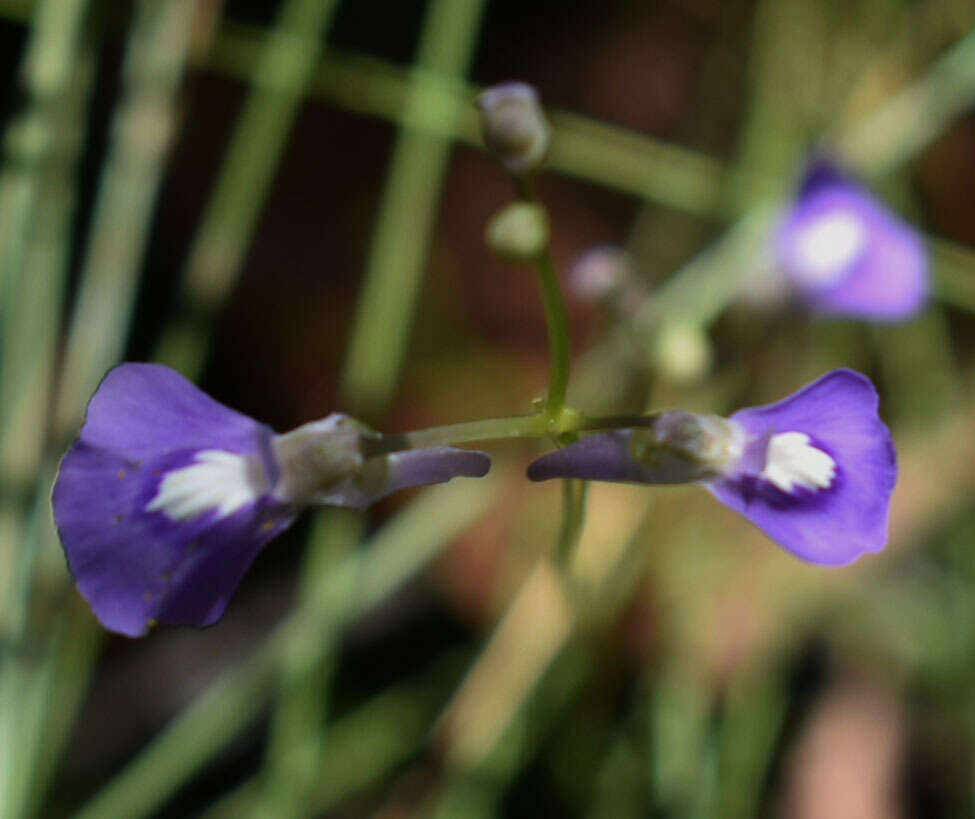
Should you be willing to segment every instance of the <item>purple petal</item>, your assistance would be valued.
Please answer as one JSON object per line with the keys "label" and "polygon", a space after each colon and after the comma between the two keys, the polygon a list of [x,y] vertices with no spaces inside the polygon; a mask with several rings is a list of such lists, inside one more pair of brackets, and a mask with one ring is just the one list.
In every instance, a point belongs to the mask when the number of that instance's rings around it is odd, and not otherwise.
{"label": "purple petal", "polygon": [[890,212],[868,192],[824,162],[812,166],[800,188],[800,193],[779,229],[776,242],[779,262],[805,302],[813,309],[823,313],[885,321],[909,318],[923,308],[928,295],[928,265],[926,252],[918,232]]}
{"label": "purple petal", "polygon": [[[740,411],[731,417],[745,429],[750,441],[736,473],[708,485],[715,497],[745,516],[791,552],[811,562],[834,565],[849,563],[864,553],[882,550],[887,541],[890,498],[897,476],[896,455],[889,430],[878,416],[878,395],[868,378],[851,370],[842,369],[831,372],[779,403]],[[769,443],[774,436],[789,433],[803,433],[815,448],[831,457],[835,465],[835,475],[826,489],[797,486],[793,492],[783,491],[761,475],[767,464]]]}
{"label": "purple petal", "polygon": [[[273,500],[267,491],[277,479],[277,466],[269,451],[273,430],[214,401],[174,371],[160,365],[124,364],[109,373],[92,398],[80,436],[62,461],[53,492],[52,505],[68,564],[81,592],[105,627],[132,636],[144,634],[152,621],[206,626],[219,619],[240,579],[263,545],[292,523],[295,510]],[[237,485],[216,480],[203,485],[196,498],[191,491],[178,499],[197,511],[173,516],[172,509],[152,508],[167,477],[196,464],[208,453],[245,465],[259,477],[259,486]],[[233,507],[221,512],[221,500]],[[219,479],[224,472],[210,472]]]}
{"label": "purple petal", "polygon": [[142,462],[79,440],[63,459],[53,493],[54,514],[70,568],[80,590],[105,628],[130,636],[144,635],[153,621],[206,627],[220,618],[239,581],[262,547],[292,523],[294,511],[263,497],[222,518],[215,510],[187,520],[171,520],[164,511],[152,512],[145,510],[166,475],[193,462],[196,451],[178,451]]}
{"label": "purple petal", "polygon": [[138,459],[150,457],[172,449],[217,449],[245,454],[266,450],[272,431],[264,425],[215,401],[177,372],[163,365],[144,363],[125,363],[111,370],[102,381],[90,402],[80,439],[91,445]]}

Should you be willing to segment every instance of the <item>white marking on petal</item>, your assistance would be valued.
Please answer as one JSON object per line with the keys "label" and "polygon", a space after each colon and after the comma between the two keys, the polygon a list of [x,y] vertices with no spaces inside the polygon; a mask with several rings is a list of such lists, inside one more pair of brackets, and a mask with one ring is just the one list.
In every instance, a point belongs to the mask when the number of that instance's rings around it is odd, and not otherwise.
{"label": "white marking on petal", "polygon": [[205,450],[197,453],[194,464],[168,472],[160,483],[155,496],[145,507],[146,511],[162,511],[170,518],[177,521],[188,520],[215,510],[219,518],[224,518],[256,500],[269,490],[269,482],[261,464],[253,458],[220,450]]}
{"label": "white marking on petal", "polygon": [[867,240],[867,231],[857,214],[849,211],[837,211],[822,215],[799,229],[795,239],[795,259],[801,278],[809,284],[827,286],[839,280],[862,250]]}
{"label": "white marking on petal", "polygon": [[809,490],[816,491],[828,488],[833,482],[836,472],[836,463],[830,455],[812,445],[809,436],[800,432],[788,432],[774,435],[770,438],[766,453],[766,464],[759,476],[786,493],[791,493],[796,486]]}

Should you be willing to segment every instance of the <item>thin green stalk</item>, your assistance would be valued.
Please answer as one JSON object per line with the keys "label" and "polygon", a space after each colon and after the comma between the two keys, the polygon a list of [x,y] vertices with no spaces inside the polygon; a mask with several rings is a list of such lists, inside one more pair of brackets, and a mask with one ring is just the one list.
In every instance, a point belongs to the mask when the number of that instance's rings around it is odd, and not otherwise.
{"label": "thin green stalk", "polygon": [[[362,414],[372,415],[385,406],[398,380],[411,326],[452,143],[406,127],[399,135],[394,151],[370,250],[365,279],[346,361],[344,391],[346,403]],[[438,73],[446,82],[460,81],[472,57],[486,0],[432,0],[426,13],[416,63],[420,70]],[[464,106],[458,97],[429,93],[428,83],[413,79],[403,99],[403,121],[438,119],[453,133]]]}
{"label": "thin green stalk", "polygon": [[653,413],[634,415],[622,415],[591,417],[585,416],[570,408],[563,408],[558,417],[552,421],[547,413],[491,419],[433,427],[401,434],[385,435],[371,445],[368,454],[373,455],[406,449],[458,444],[478,441],[526,438],[558,437],[567,434],[630,427],[639,427],[651,425],[656,417]]}
{"label": "thin green stalk", "polygon": [[557,544],[557,555],[559,562],[565,565],[569,561],[581,534],[585,517],[588,482],[583,480],[565,479],[562,483],[563,508],[562,515],[562,524]]}
{"label": "thin green stalk", "polygon": [[[550,354],[552,359],[550,380],[545,407],[545,414],[553,424],[564,409],[570,375],[571,359],[569,329],[565,305],[558,274],[553,261],[548,242],[534,262],[546,320]],[[514,175],[514,181],[518,198],[527,202],[537,202],[533,175]]]}
{"label": "thin green stalk", "polygon": [[550,253],[547,249],[536,263],[539,284],[545,312],[552,363],[549,387],[545,405],[547,417],[553,421],[558,418],[565,405],[570,373],[570,339],[565,306],[557,273]]}
{"label": "thin green stalk", "polygon": [[548,418],[544,413],[529,416],[491,419],[435,427],[406,433],[401,436],[392,435],[384,437],[392,449],[407,448],[416,448],[512,438],[533,437],[543,437],[548,434],[549,426]]}

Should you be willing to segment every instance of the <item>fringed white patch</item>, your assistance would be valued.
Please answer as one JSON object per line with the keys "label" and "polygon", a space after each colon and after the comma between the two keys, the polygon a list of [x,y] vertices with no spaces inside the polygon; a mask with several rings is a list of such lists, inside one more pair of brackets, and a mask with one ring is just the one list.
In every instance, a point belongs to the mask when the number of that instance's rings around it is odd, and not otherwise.
{"label": "fringed white patch", "polygon": [[766,464],[759,476],[768,481],[784,492],[791,493],[796,486],[815,492],[827,488],[833,483],[836,472],[836,463],[830,455],[812,445],[809,436],[800,432],[788,432],[774,435],[770,438],[766,453]]}
{"label": "fringed white patch", "polygon": [[821,216],[810,224],[799,229],[795,239],[795,257],[801,277],[811,285],[828,285],[839,279],[862,250],[867,238],[867,232],[858,215],[847,211],[839,211]]}
{"label": "fringed white patch", "polygon": [[188,520],[215,510],[219,519],[232,514],[269,491],[269,482],[261,464],[253,458],[219,450],[205,450],[197,453],[194,464],[168,472],[159,485],[156,496],[144,507],[148,512],[161,511],[174,521]]}

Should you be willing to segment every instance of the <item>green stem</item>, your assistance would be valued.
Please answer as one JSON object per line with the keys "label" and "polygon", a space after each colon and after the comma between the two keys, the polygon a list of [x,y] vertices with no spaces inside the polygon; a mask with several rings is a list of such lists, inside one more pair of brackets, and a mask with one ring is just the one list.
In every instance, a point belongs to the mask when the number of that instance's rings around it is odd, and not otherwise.
{"label": "green stem", "polygon": [[569,433],[650,426],[656,416],[652,414],[613,416],[590,418],[572,409],[563,407],[555,419],[546,412],[528,416],[518,416],[490,419],[440,426],[398,434],[385,435],[375,440],[367,440],[369,456],[403,450],[501,439],[557,437]]}
{"label": "green stem", "polygon": [[545,437],[549,432],[549,420],[544,413],[528,416],[491,419],[441,426],[410,432],[400,436],[386,436],[385,441],[396,443],[397,439],[404,440],[409,448],[417,448],[440,445],[486,440],[530,437],[534,438]]}
{"label": "green stem", "polygon": [[[553,422],[558,418],[565,405],[570,369],[570,344],[567,315],[556,268],[552,259],[548,244],[534,262],[545,312],[552,363],[552,369],[545,409],[546,416]],[[527,202],[538,202],[532,176],[516,176],[514,180],[518,198]]]}
{"label": "green stem", "polygon": [[567,316],[556,270],[550,253],[548,249],[536,260],[536,267],[546,318],[552,361],[551,377],[545,407],[548,418],[553,420],[557,418],[564,408],[568,385],[570,368],[570,345]]}
{"label": "green stem", "polygon": [[583,480],[567,479],[562,481],[563,489],[563,517],[557,545],[557,559],[564,564],[568,562],[580,535],[585,517],[585,512],[588,482]]}

